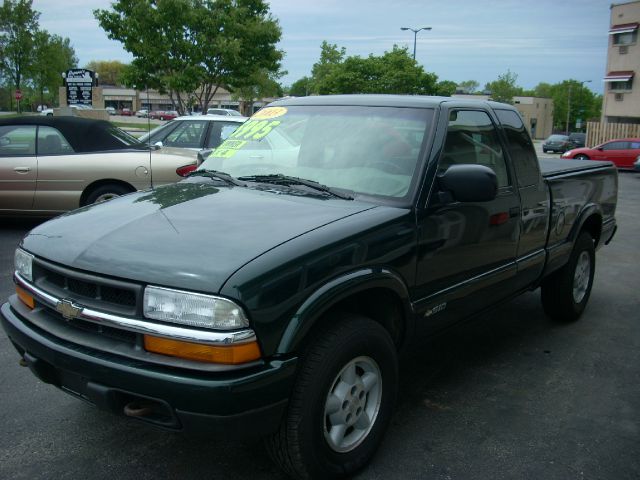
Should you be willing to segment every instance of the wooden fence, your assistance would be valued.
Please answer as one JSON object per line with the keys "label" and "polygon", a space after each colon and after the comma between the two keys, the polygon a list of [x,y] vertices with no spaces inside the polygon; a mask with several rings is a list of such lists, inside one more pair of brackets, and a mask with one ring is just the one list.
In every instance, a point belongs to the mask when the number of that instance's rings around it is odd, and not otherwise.
{"label": "wooden fence", "polygon": [[607,123],[593,122],[587,122],[587,133],[585,145],[589,147],[592,147],[613,139],[628,138],[640,138],[640,124]]}

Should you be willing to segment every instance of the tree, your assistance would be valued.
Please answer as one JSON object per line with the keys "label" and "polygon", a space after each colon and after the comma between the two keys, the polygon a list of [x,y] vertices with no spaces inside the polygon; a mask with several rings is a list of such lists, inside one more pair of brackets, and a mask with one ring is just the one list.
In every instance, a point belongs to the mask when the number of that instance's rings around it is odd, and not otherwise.
{"label": "tree", "polygon": [[447,80],[437,82],[436,87],[436,95],[443,96],[451,96],[455,94],[458,86],[455,82]]}
{"label": "tree", "polygon": [[472,94],[477,91],[479,84],[480,83],[474,80],[466,80],[468,81],[464,81],[457,84],[457,88],[463,92],[464,93],[468,94]]}
{"label": "tree", "polygon": [[590,119],[599,119],[601,113],[602,97],[595,94],[582,83],[573,79],[560,82],[552,85],[547,83],[539,83],[533,90],[534,95],[540,97],[553,98],[554,106],[553,123],[556,130],[566,130],[567,126],[567,116],[568,108],[570,105],[569,126],[569,130],[575,130],[576,120],[580,119],[584,122]]}
{"label": "tree", "polygon": [[522,93],[522,89],[516,85],[517,75],[509,70],[505,74],[499,75],[497,80],[487,83],[484,90],[491,92],[491,97],[493,101],[508,103],[513,103],[513,97]]}
{"label": "tree", "polygon": [[321,48],[320,59],[312,68],[312,89],[314,93],[321,94],[329,94],[330,87],[326,84],[327,80],[335,71],[344,60],[347,50],[343,47],[339,49],[337,45],[322,41]]}
{"label": "tree", "polygon": [[57,96],[58,88],[61,84],[61,73],[69,69],[77,66],[77,58],[68,38],[63,38],[57,35],[51,35],[44,31],[37,31],[34,37],[34,63],[37,68],[34,68],[31,80],[38,96],[38,100],[40,104],[44,104],[44,91],[49,90],[52,94],[52,98]]}
{"label": "tree", "polygon": [[101,84],[112,85],[116,86],[121,85],[121,78],[128,65],[116,60],[111,60],[109,61],[90,61],[84,68],[94,71],[98,74],[99,81]]}
{"label": "tree", "polygon": [[11,85],[17,90],[21,89],[24,78],[29,76],[34,66],[34,36],[38,29],[38,22],[39,14],[32,9],[32,0],[5,0],[0,9],[0,68],[8,78]]}
{"label": "tree", "polygon": [[436,93],[437,75],[425,72],[423,68],[416,63],[406,48],[393,47],[392,51],[386,52],[381,56],[370,55],[366,58],[355,56],[344,57],[346,53],[344,48],[338,50],[337,46],[322,42],[320,60],[313,66],[311,86],[315,94],[347,94],[370,93],[399,94],[423,94],[428,95]]}
{"label": "tree", "polygon": [[296,81],[289,87],[288,92],[289,95],[298,97],[303,96],[307,96],[311,93],[312,79],[306,76]]}
{"label": "tree", "polygon": [[237,88],[230,87],[232,91],[232,97],[242,101],[243,105],[242,113],[249,116],[253,113],[253,105],[257,99],[269,97],[279,97],[283,96],[283,89],[274,76],[270,76],[268,72],[257,72],[255,76]]}
{"label": "tree", "polygon": [[94,15],[110,38],[122,42],[124,47],[134,58],[130,67],[124,72],[123,80],[126,84],[155,88],[168,94],[179,112],[184,113],[192,96],[196,96],[202,111],[206,110],[212,98],[220,87],[243,87],[261,71],[273,73],[279,71],[282,52],[275,47],[281,36],[281,30],[277,21],[270,15],[268,5],[262,0],[117,0],[111,5],[112,10],[95,10]]}

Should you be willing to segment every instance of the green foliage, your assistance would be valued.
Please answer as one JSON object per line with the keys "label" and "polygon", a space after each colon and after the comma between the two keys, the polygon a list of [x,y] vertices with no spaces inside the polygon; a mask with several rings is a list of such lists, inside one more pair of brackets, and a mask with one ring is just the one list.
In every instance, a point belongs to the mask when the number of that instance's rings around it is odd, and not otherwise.
{"label": "green foliage", "polygon": [[392,94],[420,94],[431,95],[437,92],[436,82],[438,77],[434,74],[425,72],[413,59],[406,48],[393,47],[392,51],[386,52],[381,56],[370,55],[366,58],[355,56],[346,57],[345,49],[323,42],[319,61],[313,67],[310,85],[313,93],[318,94],[356,94],[369,93]]}
{"label": "green foliage", "polygon": [[288,90],[288,95],[299,97],[304,96],[308,96],[311,92],[312,79],[306,76],[294,82]]}
{"label": "green foliage", "polygon": [[204,112],[220,86],[232,89],[249,88],[256,80],[260,72],[274,73],[279,71],[282,52],[275,48],[282,34],[278,22],[270,15],[268,5],[262,0],[118,0],[112,3],[111,10],[95,10],[94,15],[110,38],[120,41],[134,57],[130,67],[124,72],[123,81],[132,86],[154,88],[168,93],[179,112],[184,113],[192,98],[196,99]]}
{"label": "green foliage", "polygon": [[[74,49],[71,47],[69,38],[63,38],[57,35],[51,35],[44,31],[38,31],[34,37],[35,49],[34,53],[35,57],[35,68],[33,69],[32,82],[36,93],[38,97],[36,100],[38,104],[51,104],[53,98],[57,99],[58,92],[58,88],[61,84],[61,73],[76,66],[78,61]],[[45,98],[45,91],[49,92]]]}
{"label": "green foliage", "polygon": [[39,27],[38,22],[39,14],[32,9],[32,0],[5,0],[0,8],[0,68],[11,84],[16,89],[21,89],[24,79],[30,75],[34,66],[34,37]]}
{"label": "green foliage", "polygon": [[100,84],[113,85],[117,86],[121,84],[121,78],[128,65],[116,60],[109,61],[90,61],[84,68],[97,72]]}
{"label": "green foliage", "polygon": [[[40,14],[32,9],[32,0],[5,0],[0,9],[0,73],[13,89],[23,89],[22,105],[50,103],[57,97],[58,88],[61,84],[61,73],[77,65],[77,58],[68,38],[52,35],[39,28],[38,19]],[[46,98],[45,91],[49,91]]]}
{"label": "green foliage", "polygon": [[509,104],[513,103],[513,97],[523,93],[522,88],[516,85],[518,75],[508,70],[505,74],[499,75],[497,80],[487,83],[484,90],[491,92],[491,96],[492,100]]}
{"label": "green foliage", "polygon": [[456,93],[457,87],[458,87],[456,83],[448,80],[437,82],[436,87],[436,95],[443,96],[451,96]]}
{"label": "green foliage", "polygon": [[576,120],[581,119],[583,123],[589,120],[599,120],[601,112],[602,96],[595,94],[581,82],[573,79],[554,84],[541,83],[536,86],[533,91],[536,96],[541,97],[552,98],[554,103],[554,111],[553,120],[554,128],[558,130],[565,130],[567,127],[567,111],[570,106],[569,125],[569,131],[575,131]]}
{"label": "green foliage", "polygon": [[235,88],[231,87],[232,97],[236,99],[241,100],[244,104],[241,112],[245,115],[250,116],[253,112],[253,105],[257,99],[272,97],[283,97],[283,89],[276,79],[277,75],[270,75],[268,71],[260,71],[250,78],[239,87]]}
{"label": "green foliage", "polygon": [[474,80],[467,80],[457,84],[457,88],[466,94],[472,94],[474,93],[478,90],[480,83]]}

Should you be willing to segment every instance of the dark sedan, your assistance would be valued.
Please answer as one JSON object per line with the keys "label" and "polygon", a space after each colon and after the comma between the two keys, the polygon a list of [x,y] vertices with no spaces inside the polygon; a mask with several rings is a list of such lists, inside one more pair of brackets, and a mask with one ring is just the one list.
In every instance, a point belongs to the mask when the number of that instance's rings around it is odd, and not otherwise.
{"label": "dark sedan", "polygon": [[559,153],[563,153],[571,149],[574,145],[570,140],[569,136],[565,135],[554,134],[547,138],[543,144],[542,149],[544,153],[550,152]]}

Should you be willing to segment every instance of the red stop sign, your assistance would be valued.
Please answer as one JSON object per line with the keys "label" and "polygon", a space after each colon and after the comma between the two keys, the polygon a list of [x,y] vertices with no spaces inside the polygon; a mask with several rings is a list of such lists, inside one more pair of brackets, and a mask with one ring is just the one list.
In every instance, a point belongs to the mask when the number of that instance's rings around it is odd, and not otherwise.
{"label": "red stop sign", "polygon": [[16,100],[20,100],[22,97],[22,92],[20,90],[16,90],[15,93],[15,98]]}

